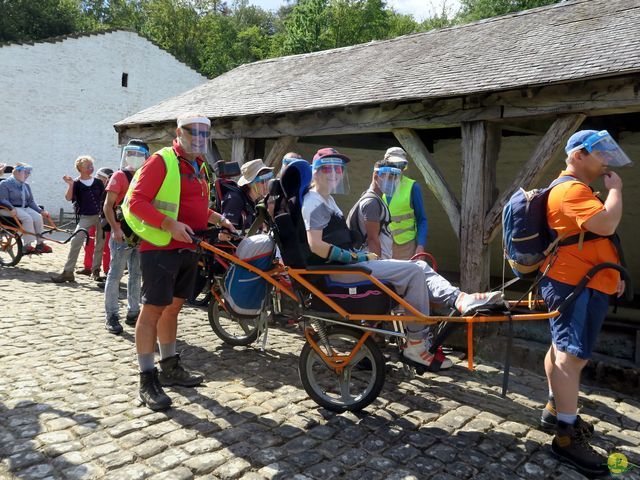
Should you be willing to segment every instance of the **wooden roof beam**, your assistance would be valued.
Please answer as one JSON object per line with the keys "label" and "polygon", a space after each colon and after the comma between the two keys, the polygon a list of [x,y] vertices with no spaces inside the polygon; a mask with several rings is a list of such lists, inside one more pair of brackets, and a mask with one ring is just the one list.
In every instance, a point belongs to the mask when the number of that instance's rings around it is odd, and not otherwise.
{"label": "wooden roof beam", "polygon": [[513,181],[510,187],[504,190],[491,209],[486,215],[484,237],[485,243],[489,243],[497,233],[501,224],[502,210],[513,193],[520,187],[527,189],[538,182],[551,162],[560,151],[562,151],[567,140],[576,130],[587,116],[583,114],[573,114],[560,117],[551,125],[536,147],[532,155]]}
{"label": "wooden roof beam", "polygon": [[460,205],[453,192],[435,163],[433,156],[428,150],[416,132],[410,129],[395,129],[391,131],[405,150],[412,158],[421,172],[428,187],[441,204],[446,212],[454,232],[459,239],[460,237]]}

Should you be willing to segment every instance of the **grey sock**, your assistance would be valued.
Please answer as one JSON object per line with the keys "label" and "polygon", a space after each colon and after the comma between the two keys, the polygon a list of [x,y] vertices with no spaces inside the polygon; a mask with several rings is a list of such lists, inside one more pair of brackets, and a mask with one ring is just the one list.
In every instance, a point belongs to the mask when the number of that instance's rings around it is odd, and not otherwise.
{"label": "grey sock", "polygon": [[154,352],[150,353],[140,354],[137,355],[139,366],[140,372],[146,372],[150,371],[154,369]]}
{"label": "grey sock", "polygon": [[158,344],[159,346],[161,360],[163,360],[167,358],[172,357],[176,355],[176,341],[174,341],[169,343],[163,344]]}

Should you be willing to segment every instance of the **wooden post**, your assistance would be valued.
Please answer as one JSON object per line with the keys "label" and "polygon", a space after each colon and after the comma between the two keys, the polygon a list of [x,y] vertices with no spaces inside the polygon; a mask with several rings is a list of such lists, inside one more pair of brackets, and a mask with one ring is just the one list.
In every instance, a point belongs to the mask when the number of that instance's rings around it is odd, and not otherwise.
{"label": "wooden post", "polygon": [[538,144],[532,155],[517,175],[510,187],[504,191],[491,209],[486,218],[484,238],[486,243],[490,242],[500,229],[502,210],[513,193],[520,187],[527,189],[538,182],[558,152],[562,151],[567,140],[578,128],[585,118],[585,114],[573,114],[559,117],[550,127]]}
{"label": "wooden post", "polygon": [[433,194],[443,207],[447,215],[456,236],[460,239],[460,206],[458,201],[434,161],[433,156],[428,150],[418,135],[414,130],[402,128],[391,130],[402,146],[412,158],[423,175],[426,184]]}
{"label": "wooden post", "polygon": [[500,147],[501,129],[499,125],[484,121],[466,122],[461,123],[462,141],[462,199],[460,233],[461,264],[460,269],[462,290],[467,292],[484,291],[489,285],[489,246],[484,242],[485,222],[486,215],[493,204],[495,192],[496,164]]}
{"label": "wooden post", "polygon": [[265,159],[265,165],[276,168],[276,172],[280,167],[283,156],[294,148],[299,137],[287,136],[278,138],[272,147],[269,153]]}
{"label": "wooden post", "polygon": [[254,158],[254,140],[249,138],[241,137],[235,137],[232,141],[232,148],[231,161],[236,162],[240,165]]}

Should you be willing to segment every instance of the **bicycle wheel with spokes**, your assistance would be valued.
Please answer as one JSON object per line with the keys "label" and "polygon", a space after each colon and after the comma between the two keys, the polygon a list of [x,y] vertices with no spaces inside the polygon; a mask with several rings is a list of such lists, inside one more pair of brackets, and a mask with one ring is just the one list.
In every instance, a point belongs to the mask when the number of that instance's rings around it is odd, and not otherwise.
{"label": "bicycle wheel with spokes", "polygon": [[[329,366],[307,341],[303,347],[299,361],[299,372],[302,383],[309,396],[319,405],[329,410],[338,412],[362,410],[377,398],[384,384],[385,378],[384,356],[372,338],[368,338],[341,373],[337,373],[335,369]],[[363,333],[358,330],[342,327],[335,327],[327,330],[327,342],[321,342],[317,333],[314,338],[318,345],[329,358],[345,360],[360,339]]]}
{"label": "bicycle wheel with spokes", "polygon": [[23,255],[22,251],[23,245],[20,235],[14,232],[0,228],[0,266],[14,266],[18,264]]}
{"label": "bicycle wheel with spokes", "polygon": [[212,299],[209,303],[208,308],[208,316],[210,325],[215,334],[223,341],[229,345],[238,346],[246,346],[251,344],[257,340],[258,336],[258,323],[260,316],[248,319],[236,317],[221,308],[218,302]]}

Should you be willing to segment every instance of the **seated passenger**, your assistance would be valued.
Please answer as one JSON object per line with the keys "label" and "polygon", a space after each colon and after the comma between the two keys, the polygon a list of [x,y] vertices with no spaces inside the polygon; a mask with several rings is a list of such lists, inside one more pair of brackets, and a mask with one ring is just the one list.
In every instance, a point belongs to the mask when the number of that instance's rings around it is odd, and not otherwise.
{"label": "seated passenger", "polygon": [[267,193],[269,180],[273,178],[273,168],[266,166],[261,159],[256,159],[242,165],[241,170],[242,174],[237,183],[240,189],[228,189],[223,196],[221,203],[221,208],[223,216],[230,221],[236,229],[244,234],[252,225],[256,217],[256,203],[264,197]]}
{"label": "seated passenger", "polygon": [[[45,245],[41,236],[44,228],[43,223],[43,216],[50,219],[49,213],[38,206],[34,199],[30,185],[25,182],[32,172],[32,166],[17,162],[10,177],[0,182],[0,204],[8,209],[0,209],[0,215],[14,218],[19,220],[25,231],[23,235],[23,254],[44,253],[52,252],[51,246]],[[36,242],[35,247],[32,245]]]}
{"label": "seated passenger", "polygon": [[[429,300],[457,309],[464,315],[480,307],[492,305],[504,305],[502,292],[469,294],[462,292],[434,271],[427,263],[422,261],[378,260],[375,253],[353,251],[351,234],[341,211],[334,201],[332,194],[349,192],[345,165],[351,160],[332,148],[319,149],[314,157],[312,166],[313,176],[309,191],[303,196],[302,213],[311,254],[308,263],[317,265],[330,263],[345,264],[360,262],[371,271],[373,276],[391,285],[397,293],[424,315],[429,315]],[[429,367],[435,362],[439,363],[441,368],[449,368],[453,363],[439,352],[433,353],[429,351],[432,346],[432,337],[426,325],[407,323],[407,345],[403,354],[409,362]],[[346,283],[355,279],[352,274],[331,275],[333,281]]]}

